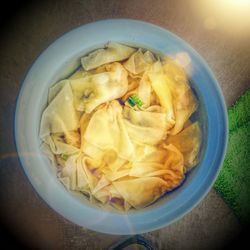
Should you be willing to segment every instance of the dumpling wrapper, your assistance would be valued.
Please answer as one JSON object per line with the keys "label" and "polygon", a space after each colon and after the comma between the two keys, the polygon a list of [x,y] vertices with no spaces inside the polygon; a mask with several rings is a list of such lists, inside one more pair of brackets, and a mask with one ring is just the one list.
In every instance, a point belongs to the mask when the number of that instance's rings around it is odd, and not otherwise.
{"label": "dumpling wrapper", "polygon": [[102,162],[87,157],[80,153],[80,154],[71,155],[66,161],[64,166],[61,171],[59,178],[66,187],[68,189],[75,191],[79,191],[92,194],[92,195],[102,188],[109,184],[111,182],[101,174],[100,168],[102,167]]}
{"label": "dumpling wrapper", "polygon": [[76,174],[77,168],[77,163],[76,163],[78,156],[76,155],[72,155],[74,156],[70,156],[65,163],[65,167],[62,170],[59,179],[65,186],[68,190],[76,190],[77,184],[77,178]]}
{"label": "dumpling wrapper", "polygon": [[105,173],[105,177],[106,176],[108,180],[112,181],[112,182],[116,180],[129,175],[130,169],[124,169],[122,170],[118,170],[114,172],[115,171],[109,171]]}
{"label": "dumpling wrapper", "polygon": [[128,88],[127,72],[121,64],[117,63],[114,63],[109,66],[110,71],[91,75],[84,78],[76,79],[70,81],[74,95],[75,99],[75,105],[76,109],[80,111],[84,111],[90,113],[99,105],[118,98],[122,97],[126,92]]}
{"label": "dumpling wrapper", "polygon": [[95,194],[96,193],[103,188],[107,186],[111,183],[105,176],[106,175],[102,175],[102,176],[96,185],[92,192],[92,194]]}
{"label": "dumpling wrapper", "polygon": [[141,111],[139,110],[137,111],[131,108],[125,106],[123,110],[123,113],[124,117],[132,123],[136,125],[147,127],[157,128],[165,130],[167,129],[167,124],[166,113],[162,113],[145,111]]}
{"label": "dumpling wrapper", "polygon": [[159,147],[145,144],[135,144],[135,160],[132,162],[139,162],[158,163],[162,163],[165,161],[166,155],[166,150]]}
{"label": "dumpling wrapper", "polygon": [[72,91],[69,83],[67,82],[46,108],[43,113],[42,116],[40,128],[40,139],[44,140],[53,133],[65,133],[69,131],[76,130],[79,126],[79,116],[74,107],[74,99]]}
{"label": "dumpling wrapper", "polygon": [[129,136],[133,142],[137,143],[142,144],[156,145],[157,144],[166,137],[166,131],[165,129],[161,129],[158,127],[148,127],[137,125],[134,124],[126,119],[123,119],[124,123],[125,126]]}
{"label": "dumpling wrapper", "polygon": [[[156,149],[149,145],[155,145],[159,143],[166,136],[167,128],[166,113],[163,113],[135,110],[125,106],[123,110],[123,114],[125,119],[125,124],[129,134],[134,143],[138,143],[144,145],[142,150],[151,148]],[[135,159],[137,162],[140,157],[137,152]],[[139,148],[137,145],[137,150]]]}
{"label": "dumpling wrapper", "polygon": [[53,85],[49,90],[48,101],[49,104],[59,92],[64,86],[66,83],[70,83],[70,80],[73,80],[83,78],[89,75],[88,73],[81,68],[79,68],[68,78],[66,80],[62,80]]}
{"label": "dumpling wrapper", "polygon": [[176,187],[181,184],[181,183],[184,178],[184,159],[183,155],[174,145],[170,144],[169,145],[165,145],[164,148],[168,150],[168,152],[166,160],[164,164],[164,168],[167,169],[172,170],[168,173],[164,174],[163,178],[166,182],[168,186],[167,189],[170,190]]}
{"label": "dumpling wrapper", "polygon": [[197,165],[198,161],[198,157],[200,149],[201,141],[201,131],[198,122],[194,122],[194,123],[185,128],[185,129],[176,135],[172,135],[167,138],[166,142],[169,143],[173,144],[176,148],[178,148],[183,155],[184,157],[184,164],[187,170],[189,170],[196,165]]}
{"label": "dumpling wrapper", "polygon": [[166,115],[166,119],[168,123],[168,128],[170,128],[174,126],[175,122],[175,117],[173,103],[173,98],[170,87],[169,88],[168,80],[166,76],[163,72],[162,66],[160,62],[156,62],[153,66],[148,74],[149,78],[151,82],[151,85],[156,95],[158,96],[161,106],[165,108]]}
{"label": "dumpling wrapper", "polygon": [[168,76],[173,80],[178,83],[179,82],[186,82],[188,77],[187,76],[183,67],[175,60],[169,57],[165,57],[162,64],[163,66],[164,73]]}
{"label": "dumpling wrapper", "polygon": [[115,62],[107,66],[108,71],[100,73],[90,74],[82,74],[82,78],[73,77],[66,80],[60,81],[50,88],[49,93],[48,102],[50,103],[66,84],[70,84],[72,90],[74,101],[74,106],[77,111],[91,113],[97,106],[101,104],[121,97],[127,92],[128,88],[128,76],[126,71],[123,66],[119,63]]}
{"label": "dumpling wrapper", "polygon": [[95,146],[88,142],[84,139],[82,144],[81,151],[88,156],[94,159],[101,160],[103,159],[105,152],[100,148],[96,146]]}
{"label": "dumpling wrapper", "polygon": [[[90,120],[93,114],[93,112],[91,113],[83,113],[80,120],[80,127],[81,143],[81,149],[83,152],[83,146],[87,143],[84,138],[84,135]],[[93,154],[93,158],[95,158],[94,156]],[[92,158],[92,155],[91,156]]]}
{"label": "dumpling wrapper", "polygon": [[106,48],[102,49],[98,49],[91,53],[87,56],[81,58],[81,63],[85,71],[86,70],[90,70],[98,67],[105,64],[113,62],[120,61],[127,59],[131,54],[135,52],[135,49],[121,44],[111,42],[107,44]]}
{"label": "dumpling wrapper", "polygon": [[132,77],[128,75],[128,92],[135,89],[139,86],[140,82],[140,79],[138,78],[132,78]]}
{"label": "dumpling wrapper", "polygon": [[80,163],[82,166],[86,175],[86,179],[88,184],[88,186],[91,191],[92,194],[93,192],[93,191],[98,184],[102,176],[100,168],[102,167],[102,162],[91,158],[83,155],[80,159]]}
{"label": "dumpling wrapper", "polygon": [[110,184],[97,191],[94,195],[95,198],[103,203],[103,207],[106,208],[111,209],[109,208],[114,208],[123,212],[126,211],[128,211],[131,207],[131,205],[126,201],[123,198],[114,186],[113,184]]}
{"label": "dumpling wrapper", "polygon": [[167,145],[163,145],[164,148],[168,151],[166,159],[164,163],[165,168],[173,170],[182,174],[184,173],[184,159],[183,155],[177,147],[176,148],[173,144],[169,144]]}
{"label": "dumpling wrapper", "polygon": [[82,78],[88,75],[88,72],[84,71],[82,67],[80,67],[69,77],[67,78],[70,80]]}
{"label": "dumpling wrapper", "polygon": [[81,151],[88,156],[94,159],[101,161],[108,166],[107,171],[105,172],[109,172],[111,169],[114,173],[118,172],[116,171],[121,168],[127,161],[119,157],[117,153],[113,150],[104,150],[98,147],[93,145],[85,140],[83,144],[82,142],[82,146]]}
{"label": "dumpling wrapper", "polygon": [[198,106],[197,103],[196,99],[193,94],[191,90],[190,88],[182,97],[178,98],[180,101],[178,104],[176,99],[175,102],[174,107],[175,105],[176,122],[174,127],[170,132],[170,134],[175,135],[179,133],[183,128],[188,119],[190,118],[192,114],[196,111]]}
{"label": "dumpling wrapper", "polygon": [[159,163],[137,162],[135,163],[133,163],[132,167],[129,173],[130,176],[139,177],[144,177],[151,173],[159,170],[163,170],[164,169],[164,165]]}
{"label": "dumpling wrapper", "polygon": [[[121,168],[127,163],[128,159],[124,159],[120,157],[118,153],[112,150],[107,150],[104,155],[103,160],[103,161],[108,167],[111,171],[115,173],[116,172]],[[133,159],[132,157],[131,160]]]}
{"label": "dumpling wrapper", "polygon": [[165,181],[158,177],[141,177],[143,178],[138,178],[120,181],[114,181],[113,184],[114,186],[124,199],[126,201],[130,204],[135,208],[139,209],[145,207],[153,202],[161,196],[166,190],[167,185]]}
{"label": "dumpling wrapper", "polygon": [[100,189],[94,194],[95,198],[101,201],[102,203],[106,203],[110,202],[112,198],[117,198],[122,199],[122,197],[113,184],[110,184]]}
{"label": "dumpling wrapper", "polygon": [[150,106],[151,102],[151,95],[152,89],[150,81],[147,74],[145,73],[142,78],[139,85],[137,92],[139,98],[142,102],[143,103],[142,106],[144,108],[148,108]]}
{"label": "dumpling wrapper", "polygon": [[93,173],[92,172],[88,166],[90,164],[93,166],[97,166],[98,162],[95,161],[85,157],[81,154],[76,154],[78,155],[73,155],[68,158],[65,163],[65,167],[61,170],[61,174],[59,176],[60,181],[63,183],[68,190],[76,191],[80,191],[84,193],[91,194],[93,194],[93,191],[95,188],[98,189],[98,184],[100,189],[101,187],[99,186],[106,186],[100,182],[104,182],[103,179],[99,180],[99,178]]}
{"label": "dumpling wrapper", "polygon": [[62,89],[65,85],[71,83],[67,80],[63,80],[61,81],[60,81],[55,84],[49,89],[48,100],[48,104],[53,100]]}
{"label": "dumpling wrapper", "polygon": [[90,120],[85,132],[84,136],[84,140],[96,147],[104,151],[109,150],[113,150],[120,158],[125,159],[129,159],[133,158],[134,149],[131,141],[125,128],[122,117],[121,113],[122,109],[120,105],[117,101],[114,101],[109,104],[98,109],[93,115]]}
{"label": "dumpling wrapper", "polygon": [[188,78],[183,68],[173,60],[167,57],[163,63],[163,70],[166,76],[167,82],[172,94],[173,100],[173,104],[175,116],[175,124],[173,128],[170,133],[174,135],[179,133],[182,130],[185,123],[196,110],[197,108],[197,102],[188,83]]}
{"label": "dumpling wrapper", "polygon": [[138,49],[135,53],[131,55],[129,59],[123,64],[126,69],[130,72],[136,75],[146,71],[151,65],[153,62],[154,64],[155,59],[152,53],[148,51],[144,53],[143,53],[141,49]]}
{"label": "dumpling wrapper", "polygon": [[184,177],[184,160],[183,155],[179,151],[177,148],[170,144],[170,145],[165,146],[165,161],[161,163],[147,162],[148,161],[142,162],[138,162],[134,163],[129,173],[130,176],[139,177],[147,177],[156,176],[160,177],[164,180],[165,180],[167,185],[166,190],[170,190],[175,187],[179,185],[181,181]]}
{"label": "dumpling wrapper", "polygon": [[55,154],[60,154],[71,155],[80,152],[79,148],[78,148],[74,146],[64,142],[59,135],[55,134],[52,134],[52,135],[46,138],[46,142],[50,147],[51,151]]}

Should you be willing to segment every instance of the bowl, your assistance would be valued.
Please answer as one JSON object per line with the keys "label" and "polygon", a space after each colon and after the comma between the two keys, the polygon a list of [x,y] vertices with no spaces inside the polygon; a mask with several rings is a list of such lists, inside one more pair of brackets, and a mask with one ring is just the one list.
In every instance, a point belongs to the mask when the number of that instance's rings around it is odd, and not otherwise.
{"label": "bowl", "polygon": [[[199,54],[184,41],[172,33],[160,27],[142,21],[121,19],[99,21],[81,26],[61,36],[39,55],[30,68],[22,84],[16,105],[15,120],[15,139],[17,151],[24,171],[33,187],[43,200],[53,209],[71,222],[92,230],[105,233],[123,235],[144,233],[164,227],[182,217],[197,205],[204,197],[213,185],[222,164],[225,153],[227,141],[227,112],[221,90],[212,72]],[[164,196],[153,204],[143,209],[126,213],[122,213],[102,210],[83,198],[67,191],[56,177],[56,171],[40,150],[39,127],[42,112],[46,106],[49,87],[59,80],[64,78],[80,65],[80,57],[95,49],[99,48],[111,40],[133,46],[147,48],[154,52],[170,55],[183,55],[188,56],[190,68],[189,75],[191,85],[199,101],[199,109],[195,116],[200,122],[202,128],[203,138],[200,156],[200,162],[197,167],[188,173],[185,182],[178,188]]]}

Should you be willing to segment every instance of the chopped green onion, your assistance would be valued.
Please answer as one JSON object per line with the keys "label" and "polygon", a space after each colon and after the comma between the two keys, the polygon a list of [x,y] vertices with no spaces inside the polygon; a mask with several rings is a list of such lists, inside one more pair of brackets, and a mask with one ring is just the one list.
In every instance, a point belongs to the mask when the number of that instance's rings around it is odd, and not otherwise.
{"label": "chopped green onion", "polygon": [[67,160],[69,156],[65,154],[62,154],[60,155],[62,159],[66,161]]}
{"label": "chopped green onion", "polygon": [[136,104],[132,98],[130,96],[127,101],[128,101],[129,105],[132,107],[134,107]]}
{"label": "chopped green onion", "polygon": [[128,98],[128,102],[130,105],[130,106],[134,107],[136,104],[141,107],[143,104],[143,103],[139,98],[137,95],[133,95]]}

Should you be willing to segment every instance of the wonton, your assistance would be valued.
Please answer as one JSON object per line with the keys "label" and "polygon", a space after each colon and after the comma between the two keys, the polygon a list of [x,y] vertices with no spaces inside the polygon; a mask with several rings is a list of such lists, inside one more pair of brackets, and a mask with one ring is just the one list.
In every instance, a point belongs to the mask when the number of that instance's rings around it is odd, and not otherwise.
{"label": "wonton", "polygon": [[185,173],[198,164],[202,136],[198,121],[191,122],[190,117],[197,110],[198,104],[190,86],[184,69],[173,60],[167,57],[162,59],[148,50],[134,48],[120,44],[111,42],[104,48],[98,49],[81,58],[81,66],[68,78],[58,82],[50,88],[48,95],[48,104],[41,117],[40,132],[40,137],[42,141],[41,149],[57,168],[57,175],[67,190],[81,193],[101,207],[123,211],[131,209],[141,209],[151,204],[168,191],[179,186],[185,178]]}

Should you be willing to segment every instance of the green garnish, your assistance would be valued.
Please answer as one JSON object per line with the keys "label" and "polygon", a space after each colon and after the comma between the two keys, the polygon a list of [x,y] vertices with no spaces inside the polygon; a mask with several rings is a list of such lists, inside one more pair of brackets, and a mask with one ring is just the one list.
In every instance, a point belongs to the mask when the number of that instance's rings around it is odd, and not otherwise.
{"label": "green garnish", "polygon": [[67,160],[69,156],[65,154],[62,154],[60,155],[62,159],[66,161]]}
{"label": "green garnish", "polygon": [[139,98],[137,95],[133,95],[129,97],[128,100],[127,100],[130,105],[130,106],[135,107],[133,106],[138,105],[140,108],[143,104],[143,103]]}
{"label": "green garnish", "polygon": [[134,107],[136,104],[132,98],[130,96],[127,101],[128,101],[129,105],[132,107]]}

